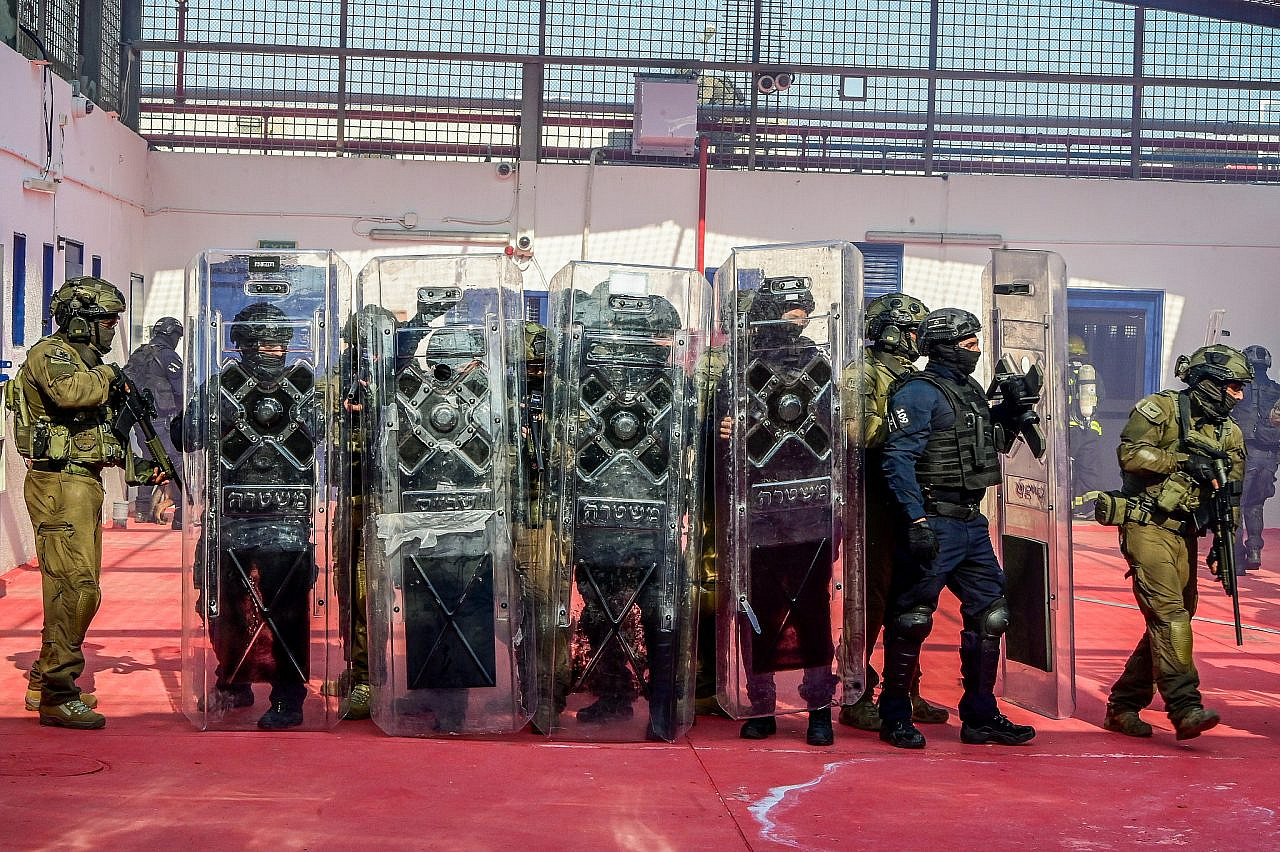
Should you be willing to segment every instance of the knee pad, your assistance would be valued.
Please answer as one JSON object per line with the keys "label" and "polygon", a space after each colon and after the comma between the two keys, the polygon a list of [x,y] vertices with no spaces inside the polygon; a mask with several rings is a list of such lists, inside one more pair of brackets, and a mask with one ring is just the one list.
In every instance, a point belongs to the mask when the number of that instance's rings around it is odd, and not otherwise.
{"label": "knee pad", "polygon": [[1189,619],[1184,617],[1170,620],[1169,625],[1170,642],[1175,656],[1180,664],[1185,668],[1190,668],[1192,664],[1192,650],[1193,644],[1191,624]]}
{"label": "knee pad", "polygon": [[932,630],[932,610],[925,606],[921,605],[912,608],[896,615],[893,621],[894,632],[899,637],[913,641],[923,642]]}
{"label": "knee pad", "polygon": [[93,617],[98,610],[101,600],[101,592],[99,586],[81,586],[76,589],[76,597],[73,627],[75,635],[83,639],[89,627]]}
{"label": "knee pad", "polygon": [[1005,598],[1001,597],[993,601],[985,608],[974,616],[965,616],[963,620],[965,629],[969,630],[984,638],[998,638],[1008,631],[1010,612]]}

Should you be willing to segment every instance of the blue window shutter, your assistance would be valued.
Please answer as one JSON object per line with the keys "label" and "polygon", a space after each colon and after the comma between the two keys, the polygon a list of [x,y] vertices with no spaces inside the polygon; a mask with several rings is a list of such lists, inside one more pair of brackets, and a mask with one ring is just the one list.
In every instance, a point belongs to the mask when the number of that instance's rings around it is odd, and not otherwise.
{"label": "blue window shutter", "polygon": [[855,244],[863,254],[864,288],[864,297],[871,298],[891,292],[900,292],[902,288],[904,245],[900,244],[855,242]]}

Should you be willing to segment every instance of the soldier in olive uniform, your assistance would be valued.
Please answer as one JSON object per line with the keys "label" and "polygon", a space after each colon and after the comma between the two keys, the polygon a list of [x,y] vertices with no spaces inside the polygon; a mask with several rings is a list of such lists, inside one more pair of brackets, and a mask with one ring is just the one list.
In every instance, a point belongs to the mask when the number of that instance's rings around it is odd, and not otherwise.
{"label": "soldier in olive uniform", "polygon": [[[866,455],[864,471],[865,564],[866,690],[858,701],[841,709],[839,719],[841,724],[869,731],[879,731],[881,725],[873,690],[880,678],[869,662],[883,624],[887,597],[892,576],[893,534],[897,520],[894,514],[895,503],[882,470],[881,449],[888,433],[886,413],[892,388],[900,380],[915,371],[914,361],[921,356],[917,346],[917,326],[930,309],[921,301],[905,294],[892,293],[875,298],[867,307],[864,317],[866,337],[870,342],[865,351],[861,384],[863,420],[862,434]],[[917,669],[911,692],[913,722],[945,724],[949,716],[947,709],[926,702],[919,694],[920,675]],[[858,392],[859,385],[852,374],[845,377],[845,394]],[[846,677],[853,675],[857,661],[841,660]],[[856,407],[848,404],[845,411],[857,411]],[[857,424],[847,424],[849,430],[857,429]]]}
{"label": "soldier in olive uniform", "polygon": [[[183,333],[182,324],[177,318],[165,316],[158,320],[152,328],[150,341],[137,347],[124,368],[140,389],[150,391],[157,414],[156,422],[168,423],[182,410],[182,360],[176,350]],[[162,514],[169,504],[173,506],[172,529],[182,529],[182,503],[175,485],[171,484],[162,488],[139,486],[136,501],[136,518],[162,524]],[[178,459],[177,451],[167,430],[159,430],[159,437],[171,459]]]}
{"label": "soldier in olive uniform", "polygon": [[1123,430],[1117,453],[1123,476],[1124,518],[1119,531],[1121,549],[1130,567],[1135,598],[1146,622],[1146,630],[1110,692],[1104,728],[1135,737],[1151,736],[1152,727],[1137,715],[1151,703],[1157,687],[1179,740],[1195,737],[1219,723],[1219,715],[1203,706],[1192,651],[1192,620],[1198,600],[1196,572],[1197,540],[1208,522],[1201,510],[1217,478],[1215,461],[1229,465],[1227,476],[1236,497],[1245,466],[1245,444],[1240,428],[1228,418],[1254,374],[1242,352],[1221,344],[1199,348],[1192,356],[1179,358],[1176,375],[1190,386],[1184,391],[1163,391],[1138,401]]}
{"label": "soldier in olive uniform", "polygon": [[27,706],[39,711],[40,724],[79,729],[104,728],[107,718],[94,711],[95,696],[82,693],[76,682],[86,665],[81,643],[100,604],[102,469],[111,466],[125,467],[129,484],[163,483],[163,475],[157,465],[131,455],[127,436],[116,435],[111,425],[125,383],[123,370],[102,360],[111,348],[124,303],[123,294],[107,281],[92,276],[69,279],[52,298],[50,309],[58,331],[37,341],[14,379],[5,389],[6,403],[15,416],[15,443],[20,454],[30,463],[23,493],[34,530],[42,579],[44,611],[41,652],[30,673]]}
{"label": "soldier in olive uniform", "polygon": [[1275,495],[1276,474],[1280,461],[1280,384],[1270,379],[1266,374],[1272,363],[1272,356],[1266,348],[1253,344],[1242,351],[1254,369],[1255,381],[1246,389],[1244,401],[1232,411],[1232,417],[1242,430],[1248,454],[1244,476],[1241,503],[1244,539],[1243,552],[1238,559],[1238,573],[1260,568],[1263,545],[1264,507],[1266,500]]}

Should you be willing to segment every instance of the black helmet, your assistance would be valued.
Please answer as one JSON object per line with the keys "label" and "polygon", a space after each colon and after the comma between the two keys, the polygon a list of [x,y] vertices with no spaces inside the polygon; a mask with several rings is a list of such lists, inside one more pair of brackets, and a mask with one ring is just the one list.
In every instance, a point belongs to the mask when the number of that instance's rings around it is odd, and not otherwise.
{"label": "black helmet", "polygon": [[294,329],[289,323],[287,315],[277,306],[264,302],[258,302],[245,307],[234,316],[230,333],[231,342],[241,351],[243,360],[259,378],[274,378],[283,372],[285,361],[285,353],[264,353],[260,351],[261,345],[269,343],[286,345],[293,339]]}
{"label": "black helmet", "polygon": [[1272,366],[1272,356],[1268,349],[1260,345],[1255,344],[1247,347],[1243,350],[1243,354],[1248,361],[1253,365],[1256,371],[1260,365],[1264,371]]}
{"label": "black helmet", "polygon": [[183,334],[183,325],[177,318],[166,316],[159,319],[153,326],[151,332],[151,341],[171,348],[176,348],[177,343]]}
{"label": "black helmet", "polygon": [[967,338],[976,336],[981,330],[981,324],[977,317],[968,311],[957,308],[943,308],[931,312],[920,322],[918,333],[918,345],[920,350],[926,354],[936,346],[956,343]]}
{"label": "black helmet", "polygon": [[362,339],[366,339],[375,329],[388,327],[394,329],[398,326],[394,313],[380,305],[369,303],[350,315],[344,325],[341,336],[344,343],[350,346],[355,346]]}
{"label": "black helmet", "polygon": [[278,307],[266,302],[258,302],[245,307],[233,317],[230,338],[237,348],[244,349],[255,347],[264,342],[287,343],[292,340],[294,332],[286,314]]}
{"label": "black helmet", "polygon": [[868,304],[864,316],[866,338],[875,346],[890,352],[896,352],[912,358],[919,356],[919,350],[910,333],[917,331],[920,321],[929,313],[929,309],[922,301],[904,293],[888,293],[875,298]]}

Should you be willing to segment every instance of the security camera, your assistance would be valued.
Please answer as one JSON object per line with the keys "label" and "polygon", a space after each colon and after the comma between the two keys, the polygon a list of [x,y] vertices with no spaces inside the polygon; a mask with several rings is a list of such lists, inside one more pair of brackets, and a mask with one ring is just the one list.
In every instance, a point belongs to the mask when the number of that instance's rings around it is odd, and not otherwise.
{"label": "security camera", "polygon": [[71,112],[73,116],[77,118],[86,116],[92,113],[95,108],[95,104],[84,95],[74,95],[71,99]]}
{"label": "security camera", "polygon": [[507,162],[501,162],[495,165],[496,176],[500,179],[506,179],[514,175],[516,168],[515,164]]}

